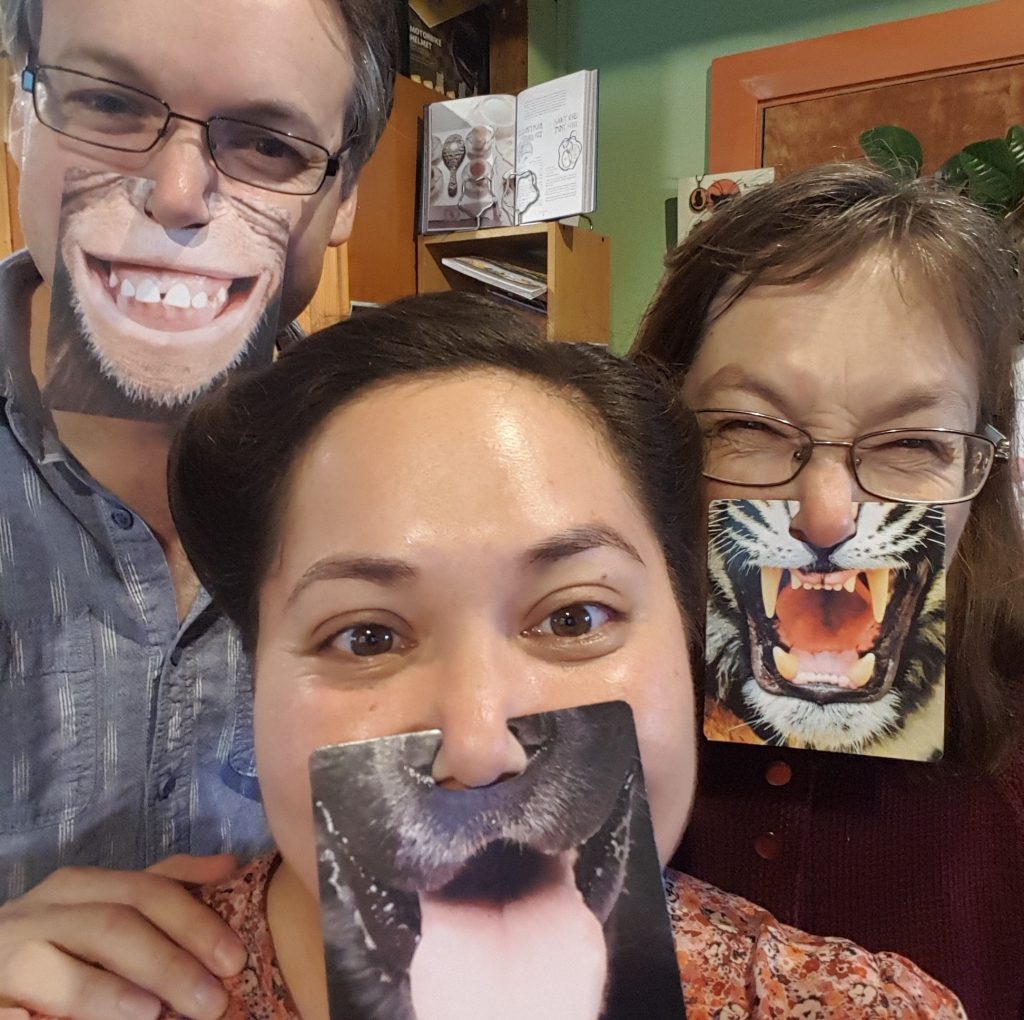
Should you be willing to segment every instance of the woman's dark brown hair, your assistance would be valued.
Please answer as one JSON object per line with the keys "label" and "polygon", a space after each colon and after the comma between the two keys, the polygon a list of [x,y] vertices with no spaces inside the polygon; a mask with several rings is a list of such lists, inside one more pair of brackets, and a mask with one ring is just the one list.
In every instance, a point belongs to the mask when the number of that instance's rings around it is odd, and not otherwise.
{"label": "woman's dark brown hair", "polygon": [[[868,253],[887,252],[898,281],[923,287],[962,319],[974,339],[979,378],[981,426],[991,422],[1013,442],[1016,429],[1011,361],[1021,335],[1022,292],[1013,245],[997,220],[975,204],[930,179],[899,181],[883,172],[862,164],[835,164],[800,173],[730,201],[668,255],[666,276],[646,314],[633,354],[661,362],[682,385],[711,322],[752,286],[791,284],[836,276]],[[947,679],[950,696],[946,764],[958,773],[996,772],[1021,737],[1021,700],[1024,695],[1024,536],[1013,471],[999,464],[975,501],[947,583]]]}
{"label": "woman's dark brown hair", "polygon": [[[669,386],[653,372],[623,361],[598,345],[549,343],[530,323],[504,305],[469,294],[440,294],[403,300],[326,329],[290,347],[272,366],[233,377],[226,385],[201,401],[188,417],[172,450],[169,481],[171,508],[178,532],[198,575],[221,609],[239,626],[245,647],[251,651],[257,642],[259,589],[278,544],[278,527],[288,495],[292,466],[333,411],[378,386],[397,381],[479,371],[502,371],[533,380],[570,402],[603,436],[661,544],[685,620],[701,589],[697,536],[701,518],[700,441],[696,426]],[[362,436],[358,441],[372,444],[374,436]]]}

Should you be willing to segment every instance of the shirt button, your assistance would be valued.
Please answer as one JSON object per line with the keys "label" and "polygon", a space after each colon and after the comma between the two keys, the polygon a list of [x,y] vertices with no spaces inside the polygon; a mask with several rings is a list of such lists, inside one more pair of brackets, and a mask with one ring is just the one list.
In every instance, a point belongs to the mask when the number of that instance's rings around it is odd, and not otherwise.
{"label": "shirt button", "polygon": [[159,798],[163,800],[167,799],[173,792],[176,786],[176,777],[170,776],[162,782],[159,791]]}
{"label": "shirt button", "polygon": [[171,652],[170,657],[170,661],[173,666],[178,666],[181,660],[182,655],[182,651],[180,647],[175,647]]}
{"label": "shirt button", "polygon": [[765,778],[768,784],[772,786],[778,787],[787,785],[792,780],[792,768],[788,763],[781,761],[775,761],[768,766],[765,773]]}
{"label": "shirt button", "polygon": [[120,530],[128,530],[132,528],[134,521],[133,515],[128,511],[122,508],[117,508],[111,514],[111,520]]}
{"label": "shirt button", "polygon": [[774,832],[767,832],[757,837],[754,843],[754,847],[758,856],[767,861],[775,861],[781,856],[782,850],[782,841]]}

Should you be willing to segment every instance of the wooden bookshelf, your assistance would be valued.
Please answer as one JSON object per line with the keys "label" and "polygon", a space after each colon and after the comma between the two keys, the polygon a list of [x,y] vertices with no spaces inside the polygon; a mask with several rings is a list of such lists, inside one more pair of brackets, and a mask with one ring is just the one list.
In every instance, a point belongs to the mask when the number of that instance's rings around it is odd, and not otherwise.
{"label": "wooden bookshelf", "polygon": [[590,230],[552,222],[489,230],[420,235],[418,250],[418,292],[425,293],[457,289],[485,292],[484,285],[442,265],[443,257],[470,255],[540,266],[548,275],[548,312],[546,325],[548,338],[554,341],[591,341],[608,343],[610,339],[610,239]]}

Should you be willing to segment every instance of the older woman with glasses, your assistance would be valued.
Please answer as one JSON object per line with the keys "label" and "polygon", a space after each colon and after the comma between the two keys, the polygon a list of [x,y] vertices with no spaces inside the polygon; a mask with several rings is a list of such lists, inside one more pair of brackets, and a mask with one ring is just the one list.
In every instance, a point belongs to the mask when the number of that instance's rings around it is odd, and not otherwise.
{"label": "older woman with glasses", "polygon": [[[839,932],[868,945],[893,944],[953,987],[973,1017],[1008,1018],[1024,1014],[1024,759],[1020,721],[1024,692],[1024,539],[1009,458],[1015,418],[1010,366],[1020,333],[1020,293],[1014,258],[999,225],[981,209],[927,181],[900,182],[865,166],[839,165],[801,173],[732,201],[674,251],[633,353],[667,364],[702,424],[708,498],[788,500],[790,538],[830,556],[856,533],[860,507],[871,500],[944,507],[947,563],[946,731],[944,759],[915,765],[882,757],[704,742],[694,817],[676,863],[703,879],[741,892],[799,927]],[[812,704],[795,659],[779,655],[769,687],[777,699]],[[868,701],[874,690],[859,673],[836,681]],[[905,710],[892,727],[909,725]]]}

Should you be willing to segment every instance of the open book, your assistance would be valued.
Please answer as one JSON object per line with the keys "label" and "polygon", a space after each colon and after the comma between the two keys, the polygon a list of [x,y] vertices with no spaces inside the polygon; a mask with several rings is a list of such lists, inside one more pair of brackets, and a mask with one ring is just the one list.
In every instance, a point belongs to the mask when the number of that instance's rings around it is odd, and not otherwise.
{"label": "open book", "polygon": [[594,211],[596,187],[597,71],[580,71],[522,91],[518,96],[494,95],[439,102],[425,108],[423,160],[421,179],[421,233],[506,226],[563,218]]}

